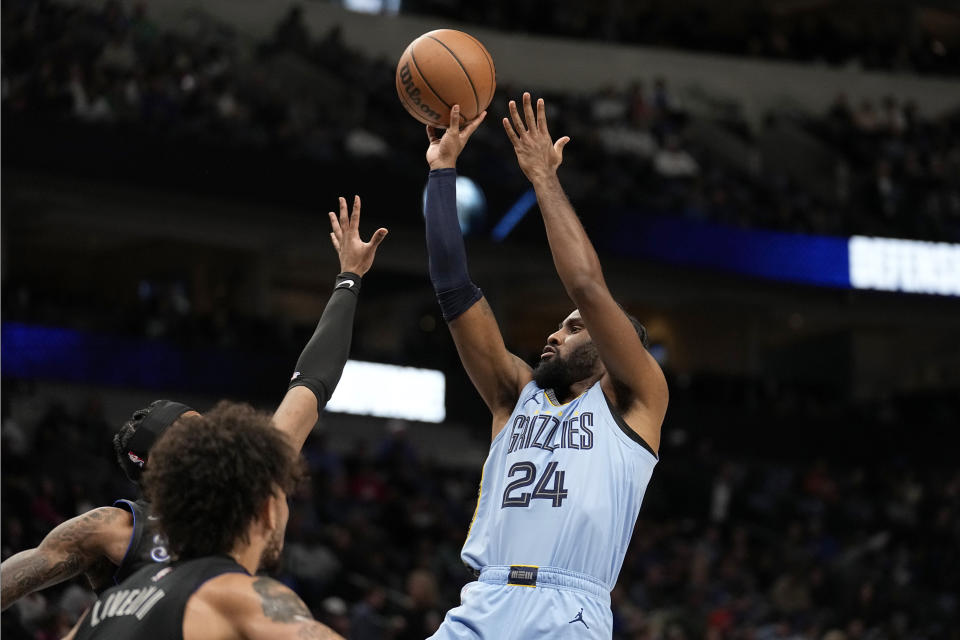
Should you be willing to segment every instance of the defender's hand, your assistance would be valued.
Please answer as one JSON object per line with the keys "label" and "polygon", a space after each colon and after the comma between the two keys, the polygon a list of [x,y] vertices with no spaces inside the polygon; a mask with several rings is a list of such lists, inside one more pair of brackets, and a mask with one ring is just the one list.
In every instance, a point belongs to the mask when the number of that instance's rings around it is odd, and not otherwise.
{"label": "defender's hand", "polygon": [[430,142],[426,155],[426,159],[431,169],[454,168],[458,157],[473,133],[484,119],[486,115],[486,110],[461,130],[460,125],[460,105],[454,105],[451,110],[450,125],[441,137],[437,128],[428,124],[426,128],[428,138]]}
{"label": "defender's hand", "polygon": [[348,214],[347,205],[345,198],[339,197],[339,218],[333,211],[329,212],[332,231],[330,235],[332,243],[340,258],[341,272],[352,272],[362,277],[372,266],[377,248],[388,233],[387,228],[380,228],[374,233],[369,242],[362,241],[359,234],[359,227],[361,203],[359,196],[355,196],[352,212]]}
{"label": "defender's hand", "polygon": [[525,121],[520,117],[515,100],[509,102],[510,118],[503,118],[503,126],[514,148],[521,169],[531,182],[553,175],[562,162],[562,150],[571,139],[567,136],[560,137],[556,142],[552,142],[548,128],[543,99],[538,99],[536,118],[532,107],[530,94],[525,92],[522,96]]}

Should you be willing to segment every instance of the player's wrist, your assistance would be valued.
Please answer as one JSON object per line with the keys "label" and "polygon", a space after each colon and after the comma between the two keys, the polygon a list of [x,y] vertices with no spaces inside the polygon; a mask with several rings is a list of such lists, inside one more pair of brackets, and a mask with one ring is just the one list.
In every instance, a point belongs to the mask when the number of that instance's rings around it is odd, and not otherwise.
{"label": "player's wrist", "polygon": [[359,277],[363,277],[369,268],[365,268],[361,265],[357,264],[345,264],[341,263],[340,274],[347,273],[352,274]]}
{"label": "player's wrist", "polygon": [[556,170],[541,169],[541,170],[532,171],[527,174],[528,178],[535,189],[540,188],[546,188],[556,186],[559,182],[557,175]]}
{"label": "player's wrist", "polygon": [[336,276],[334,290],[343,289],[347,289],[359,295],[363,274],[360,269],[345,268]]}

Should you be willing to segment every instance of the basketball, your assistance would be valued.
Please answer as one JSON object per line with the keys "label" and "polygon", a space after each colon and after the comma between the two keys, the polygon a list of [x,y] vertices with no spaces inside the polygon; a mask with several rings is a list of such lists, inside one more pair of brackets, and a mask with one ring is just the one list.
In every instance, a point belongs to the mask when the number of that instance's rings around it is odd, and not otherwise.
{"label": "basketball", "polygon": [[448,127],[452,105],[460,104],[461,124],[471,121],[487,108],[492,99],[496,85],[494,63],[486,48],[475,38],[464,32],[448,29],[439,29],[424,34],[412,41],[403,53],[398,63],[396,73],[396,87],[399,98],[406,110],[420,122],[441,127]]}

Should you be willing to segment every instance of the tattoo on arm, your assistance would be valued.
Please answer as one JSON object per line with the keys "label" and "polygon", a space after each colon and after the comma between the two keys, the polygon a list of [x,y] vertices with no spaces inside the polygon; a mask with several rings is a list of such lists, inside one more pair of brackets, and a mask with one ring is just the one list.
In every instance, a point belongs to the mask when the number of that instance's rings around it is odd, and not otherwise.
{"label": "tattoo on arm", "polygon": [[300,622],[313,619],[311,612],[300,598],[290,589],[277,581],[267,577],[259,577],[253,583],[253,588],[259,595],[264,616],[275,622],[287,623]]}
{"label": "tattoo on arm", "polygon": [[39,589],[56,584],[76,576],[90,566],[99,557],[89,550],[91,538],[101,527],[117,518],[123,512],[113,508],[99,508],[63,523],[50,532],[37,548],[20,552],[2,563],[0,570],[0,583],[2,594],[2,608],[6,609],[18,599]]}
{"label": "tattoo on arm", "polygon": [[2,608],[5,609],[19,599],[50,584],[54,584],[73,577],[80,573],[83,568],[81,557],[76,554],[67,554],[63,559],[53,560],[35,548],[18,554],[5,561],[0,571],[2,586]]}
{"label": "tattoo on arm", "polygon": [[294,592],[284,585],[269,577],[259,577],[254,580],[252,585],[260,600],[263,615],[270,621],[279,623],[296,624],[296,627],[288,628],[290,633],[295,632],[298,640],[343,640],[343,638],[328,627],[314,620],[309,608],[304,603]]}

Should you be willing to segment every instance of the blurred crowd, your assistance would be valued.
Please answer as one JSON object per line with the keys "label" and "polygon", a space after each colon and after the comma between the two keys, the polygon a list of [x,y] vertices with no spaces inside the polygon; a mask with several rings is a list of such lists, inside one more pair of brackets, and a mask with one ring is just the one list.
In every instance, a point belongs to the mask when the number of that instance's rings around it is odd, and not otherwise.
{"label": "blurred crowd", "polygon": [[939,119],[924,118],[914,102],[887,95],[879,106],[866,99],[853,108],[843,93],[819,114],[793,112],[769,113],[759,128],[748,126],[735,105],[723,105],[714,117],[694,116],[671,91],[666,79],[657,77],[649,91],[638,81],[625,91],[610,90],[599,96],[556,96],[563,117],[560,126],[588,148],[586,165],[574,164],[568,172],[580,177],[583,187],[571,191],[583,199],[598,197],[608,211],[625,208],[751,228],[764,228],[837,235],[861,234],[949,241],[960,241],[960,111]]}
{"label": "blurred crowd", "polygon": [[585,3],[574,0],[518,0],[475,3],[441,0],[403,0],[402,11],[446,17],[503,30],[724,53],[736,55],[791,60],[857,68],[957,75],[960,71],[960,51],[956,23],[949,12],[906,2],[887,2],[878,10],[876,3],[864,0],[839,2],[756,2],[719,4],[707,1],[668,2],[663,0],[643,0],[628,2]]}
{"label": "blurred crowd", "polygon": [[[274,199],[315,197],[305,178],[322,170],[332,177],[375,167],[384,192],[415,193],[422,180],[422,134],[396,102],[392,61],[371,60],[345,46],[337,27],[317,38],[309,32],[300,9],[291,9],[268,40],[248,47],[227,27],[207,17],[197,19],[189,34],[165,31],[152,22],[145,2],[127,11],[118,0],[107,0],[101,10],[45,1],[4,3],[2,106],[16,140],[6,143],[5,165],[61,169],[72,173],[196,188]],[[926,118],[907,97],[849,106],[842,96],[820,114],[771,114],[759,130],[745,123],[736,104],[726,104],[711,115],[693,114],[662,76],[592,95],[548,95],[555,130],[572,135],[577,151],[566,156],[563,170],[568,191],[588,218],[614,225],[620,216],[641,213],[675,215],[742,226],[822,233],[883,235],[947,241],[960,239],[960,114],[934,119]],[[484,188],[491,207],[508,208],[526,187],[499,127],[482,127],[460,166]],[[506,112],[506,100],[518,97],[518,87],[500,87],[490,108],[491,122]],[[794,136],[788,151],[776,136],[787,125]],[[827,179],[813,174],[826,163],[831,167]],[[795,166],[782,166],[786,156]]]}
{"label": "blurred crowd", "polygon": [[915,235],[922,237],[954,236],[960,218],[960,116],[937,123],[922,118],[914,102],[888,95],[878,104],[866,99],[853,106],[846,94],[839,94],[824,117],[808,120],[804,126],[843,157],[836,174],[837,199],[846,202],[857,200],[892,227],[913,227]]}
{"label": "blurred crowd", "polygon": [[[673,380],[671,414],[665,427],[661,456],[612,600],[616,638],[643,640],[928,640],[958,637],[960,578],[960,473],[944,454],[920,458],[897,426],[909,415],[919,437],[945,432],[958,417],[945,398],[853,407],[798,388],[715,378],[697,381]],[[440,454],[413,444],[416,425],[384,421],[382,439],[332,448],[323,434],[311,435],[303,454],[311,474],[293,499],[281,579],[296,590],[319,618],[353,640],[419,639],[427,637],[459,598],[459,589],[472,578],[458,557],[473,512],[481,469],[451,467]],[[3,391],[2,454],[2,557],[37,544],[44,534],[66,518],[135,492],[117,467],[109,441],[116,426],[107,423],[96,395],[74,410],[23,382],[6,380]],[[26,598],[2,616],[3,638],[57,639],[90,602],[90,594],[80,579]],[[792,432],[789,446],[771,430]]]}
{"label": "blurred crowd", "polygon": [[[731,380],[694,380],[674,378],[662,454],[613,598],[617,638],[664,640],[921,640],[960,637],[960,473],[948,457],[959,417],[954,398],[939,396],[861,406],[801,389]],[[249,46],[223,24],[198,16],[189,35],[162,29],[151,19],[146,1],[132,7],[109,0],[98,10],[48,0],[18,0],[2,3],[4,168],[63,171],[196,189],[198,179],[225,191],[315,200],[315,175],[378,170],[379,191],[394,199],[408,188],[415,203],[424,178],[423,135],[395,99],[392,61],[370,60],[345,46],[336,28],[317,38],[295,8],[280,21],[272,38]],[[653,213],[755,228],[960,240],[960,116],[928,119],[904,96],[854,104],[841,95],[820,114],[771,114],[759,132],[746,123],[732,104],[708,118],[686,104],[663,76],[593,95],[548,95],[552,129],[576,140],[564,159],[564,182],[588,224],[615,224],[619,216]],[[315,433],[303,451],[312,477],[299,491],[291,513],[282,578],[300,593],[319,618],[356,640],[425,638],[459,599],[459,588],[471,578],[458,556],[475,504],[480,469],[452,467],[409,437],[416,426],[391,423],[380,440],[336,449]],[[113,460],[110,425],[96,396],[79,410],[34,392],[27,382],[5,379],[2,391],[2,556],[33,546],[59,521],[134,492]],[[955,73],[951,56],[928,57],[937,48],[926,38],[897,40],[884,31],[864,31],[872,46],[838,33],[814,51],[812,36],[830,25],[808,25],[780,36],[756,25],[757,39],[698,38],[695,26],[650,19],[597,23],[577,16],[591,3],[561,3],[559,10],[534,12],[530,2],[511,2],[512,14],[495,2],[479,4],[501,28],[589,33],[631,41],[842,63],[858,55],[863,66]],[[109,321],[83,300],[65,301],[4,281],[4,319],[88,327],[217,348],[268,342],[292,359],[311,331],[233,316],[226,288],[217,314],[200,320],[183,282],[140,282],[137,308],[111,308]],[[91,600],[80,580],[29,598],[2,616],[3,638],[57,639]],[[487,190],[488,201],[505,209],[527,188],[498,126],[481,127],[461,167]],[[806,181],[766,153],[786,127],[831,158],[825,182]],[[519,88],[501,87],[490,109],[493,122]],[[299,186],[280,182],[300,165]],[[409,349],[423,353],[453,353],[446,347]],[[639,12],[654,3],[619,3]],[[420,3],[438,14],[446,3]]]}

